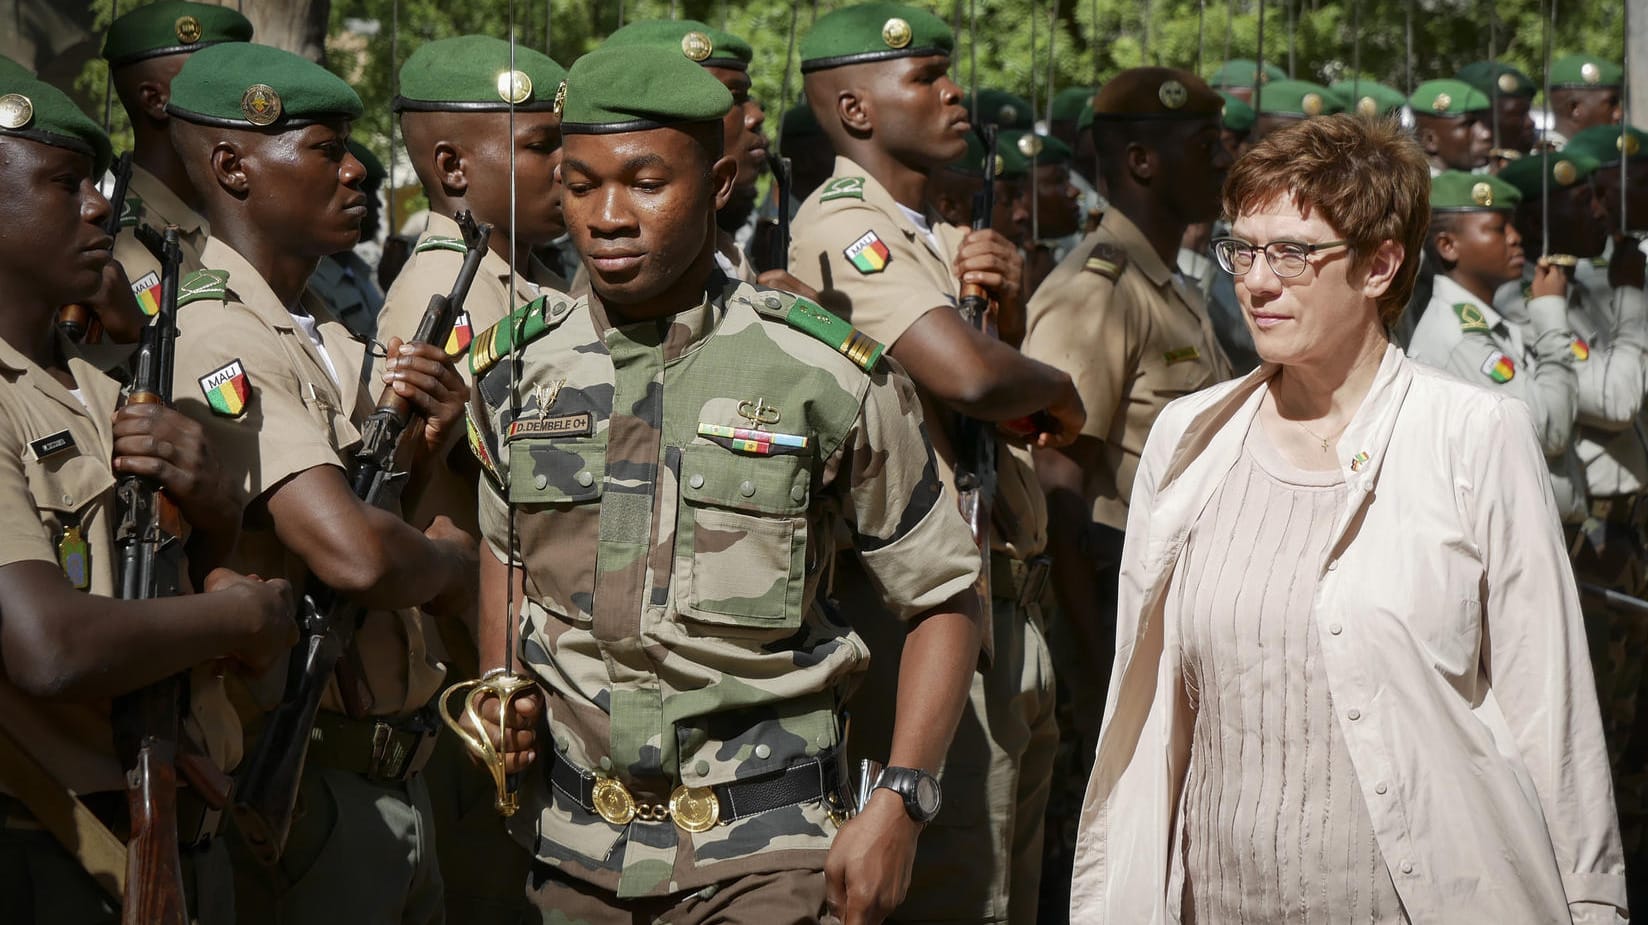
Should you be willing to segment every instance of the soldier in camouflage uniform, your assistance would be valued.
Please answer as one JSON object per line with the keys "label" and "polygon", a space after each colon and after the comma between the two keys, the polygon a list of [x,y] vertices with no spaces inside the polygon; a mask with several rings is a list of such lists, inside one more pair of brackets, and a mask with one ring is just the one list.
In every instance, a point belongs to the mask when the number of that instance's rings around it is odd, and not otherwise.
{"label": "soldier in camouflage uniform", "polygon": [[[721,119],[733,102],[723,85],[685,57],[646,46],[596,49],[573,65],[565,86],[565,215],[591,281],[587,295],[543,297],[477,339],[473,349],[472,445],[487,474],[481,493],[483,614],[505,613],[506,587],[522,602],[519,657],[537,685],[510,728],[508,769],[522,772],[524,809],[513,818],[537,855],[527,890],[547,922],[816,922],[827,906],[850,922],[877,921],[901,898],[921,823],[936,813],[936,772],[961,709],[980,637],[969,590],[977,575],[977,551],[936,473],[914,390],[873,341],[805,299],[728,279],[714,264],[713,213],[731,193],[737,167],[721,152]],[[908,632],[898,730],[880,785],[854,820],[846,823],[840,703],[869,656],[862,639],[818,600],[840,531],[852,536],[863,564]],[[482,653],[496,665],[504,653],[503,620],[482,620]],[[539,714],[547,714],[547,738],[533,735]]]}

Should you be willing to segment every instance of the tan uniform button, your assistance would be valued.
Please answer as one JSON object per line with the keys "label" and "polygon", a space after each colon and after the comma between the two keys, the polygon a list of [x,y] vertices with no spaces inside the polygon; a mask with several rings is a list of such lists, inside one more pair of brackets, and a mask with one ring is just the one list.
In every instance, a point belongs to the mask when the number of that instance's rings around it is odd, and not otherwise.
{"label": "tan uniform button", "polygon": [[755,492],[755,486],[751,480],[745,480],[740,485],[740,493],[746,497],[752,497]]}

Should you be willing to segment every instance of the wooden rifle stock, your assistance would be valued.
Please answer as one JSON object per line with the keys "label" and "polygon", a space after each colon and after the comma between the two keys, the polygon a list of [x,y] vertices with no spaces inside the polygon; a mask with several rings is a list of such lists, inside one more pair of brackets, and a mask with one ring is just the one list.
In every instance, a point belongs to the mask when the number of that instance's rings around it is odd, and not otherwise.
{"label": "wooden rifle stock", "polygon": [[[367,715],[370,697],[361,679],[341,671],[364,609],[311,577],[299,612],[302,638],[289,668],[285,691],[237,776],[234,817],[248,847],[264,864],[277,864],[289,833],[309,744],[323,693],[330,679],[337,675],[346,713],[357,718]],[[386,385],[376,407],[361,427],[362,441],[351,466],[350,481],[357,497],[370,506],[387,507],[394,501],[405,473],[395,471],[394,460],[415,413],[411,404]],[[441,344],[449,335],[487,250],[492,226],[475,223],[467,211],[458,215],[468,251],[450,294],[433,294],[411,343]]]}
{"label": "wooden rifle stock", "polygon": [[[113,167],[114,183],[112,194],[109,198],[110,208],[109,216],[104,223],[104,230],[112,238],[117,236],[120,230],[120,222],[132,171],[132,155],[128,152],[120,156]],[[89,306],[81,303],[73,303],[60,308],[57,318],[57,324],[60,331],[72,341],[78,343],[86,336],[93,319],[93,314]]]}
{"label": "wooden rifle stock", "polygon": [[[178,757],[185,675],[177,675],[116,698],[111,709],[115,743],[125,769],[131,829],[123,917],[124,925],[186,925],[188,918],[182,878],[177,813]],[[121,567],[121,598],[131,600],[177,595],[181,591],[183,566],[180,518],[157,481],[134,475],[122,475],[116,489],[120,515],[116,541]],[[179,270],[181,259],[178,229],[169,226],[164,235],[161,308],[144,332],[138,349],[129,404],[171,404]]]}

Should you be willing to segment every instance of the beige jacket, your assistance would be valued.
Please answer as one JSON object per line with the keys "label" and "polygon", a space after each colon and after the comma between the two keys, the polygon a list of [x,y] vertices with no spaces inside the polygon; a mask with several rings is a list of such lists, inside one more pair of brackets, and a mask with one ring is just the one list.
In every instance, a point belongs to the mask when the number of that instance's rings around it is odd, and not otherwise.
{"label": "beige jacket", "polygon": [[[1319,583],[1315,612],[1329,688],[1382,854],[1411,921],[1447,925],[1624,921],[1623,865],[1609,772],[1577,597],[1539,447],[1525,406],[1411,362],[1390,347],[1367,397],[1339,441],[1348,494]],[[1072,892],[1072,922],[1166,923],[1170,850],[1194,720],[1184,702],[1177,621],[1165,606],[1189,529],[1236,459],[1276,367],[1267,365],[1247,376],[1171,403],[1159,418],[1145,448],[1134,489],[1120,579],[1117,655],[1094,769],[1082,813]]]}

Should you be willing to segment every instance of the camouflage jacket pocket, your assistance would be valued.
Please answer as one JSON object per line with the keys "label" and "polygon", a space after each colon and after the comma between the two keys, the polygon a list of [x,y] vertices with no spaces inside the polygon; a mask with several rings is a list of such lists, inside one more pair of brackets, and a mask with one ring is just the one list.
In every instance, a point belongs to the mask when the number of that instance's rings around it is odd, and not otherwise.
{"label": "camouflage jacket pocket", "polygon": [[605,472],[606,447],[604,438],[579,439],[522,440],[509,444],[508,499],[511,504],[529,506],[574,504],[596,500],[601,496]]}
{"label": "camouflage jacket pocket", "polygon": [[684,448],[680,473],[681,509],[678,524],[675,582],[681,613],[691,620],[729,627],[792,630],[800,625],[803,614],[804,570],[808,532],[806,515],[811,472],[812,455],[745,456],[714,444],[695,444]]}

